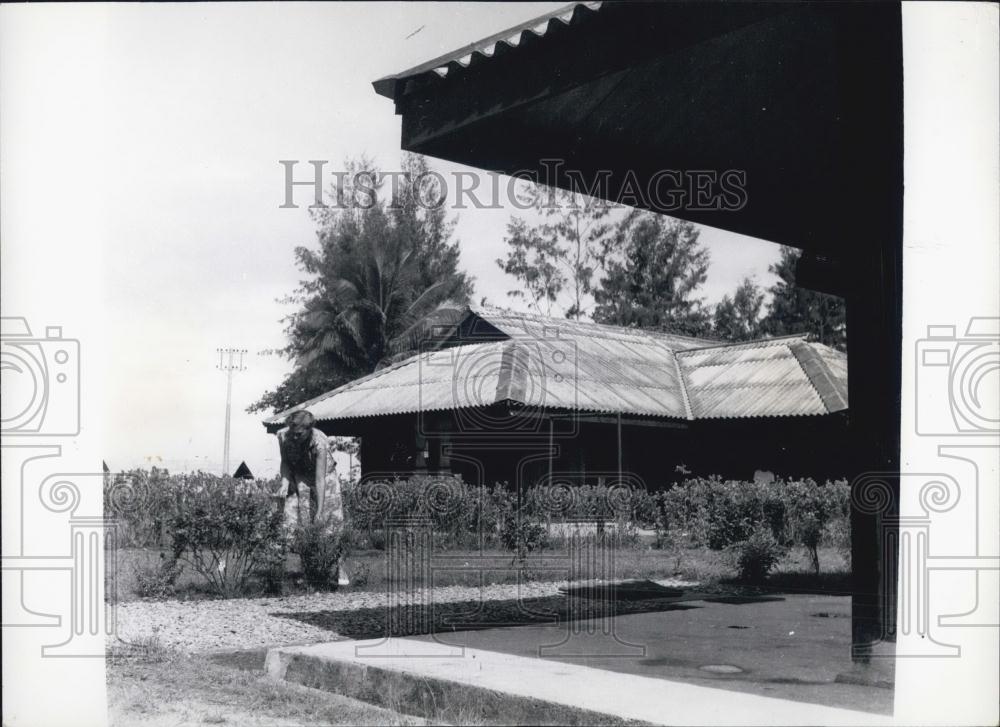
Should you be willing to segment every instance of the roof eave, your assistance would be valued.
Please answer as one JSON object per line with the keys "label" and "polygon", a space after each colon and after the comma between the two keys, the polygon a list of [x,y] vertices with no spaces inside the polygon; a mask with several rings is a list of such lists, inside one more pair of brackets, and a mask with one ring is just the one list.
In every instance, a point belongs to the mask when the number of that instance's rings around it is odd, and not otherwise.
{"label": "roof eave", "polygon": [[565,26],[576,22],[579,15],[588,11],[597,12],[603,3],[598,0],[590,2],[572,2],[557,9],[515,25],[401,72],[382,77],[371,83],[377,94],[395,101],[399,96],[399,86],[409,80],[457,62],[459,58],[478,53],[482,53],[483,49],[494,44],[506,42],[510,39],[545,23],[546,29],[534,35],[544,36],[548,31],[548,24],[571,12],[570,21],[562,21]]}

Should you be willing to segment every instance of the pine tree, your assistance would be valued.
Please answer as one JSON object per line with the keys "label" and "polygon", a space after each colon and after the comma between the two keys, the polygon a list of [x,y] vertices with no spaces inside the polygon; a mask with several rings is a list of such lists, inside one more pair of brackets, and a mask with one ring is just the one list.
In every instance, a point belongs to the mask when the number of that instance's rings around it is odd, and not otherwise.
{"label": "pine tree", "polygon": [[731,298],[727,294],[716,306],[713,316],[713,333],[715,337],[727,341],[745,341],[759,338],[762,334],[761,310],[763,306],[764,294],[751,278],[745,277]]}
{"label": "pine tree", "polygon": [[767,334],[775,336],[805,333],[809,338],[842,351],[847,350],[846,307],[842,298],[797,287],[795,280],[795,270],[801,251],[797,249],[783,246],[777,263],[770,265],[769,271],[780,278],[769,290],[772,298],[767,315],[761,325]]}
{"label": "pine tree", "polygon": [[711,319],[700,298],[696,297],[697,290],[706,281],[710,253],[699,242],[699,231],[693,223],[634,209],[617,226],[614,237],[605,247],[600,260],[605,273],[594,293],[596,305],[593,317],[595,321],[617,325],[656,329],[686,335],[699,336],[711,333]]}

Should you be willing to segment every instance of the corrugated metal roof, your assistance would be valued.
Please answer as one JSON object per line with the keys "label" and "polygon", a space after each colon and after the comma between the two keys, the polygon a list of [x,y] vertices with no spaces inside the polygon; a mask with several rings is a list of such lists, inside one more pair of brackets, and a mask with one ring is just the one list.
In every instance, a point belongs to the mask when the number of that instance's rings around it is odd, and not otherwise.
{"label": "corrugated metal roof", "polygon": [[[730,418],[814,415],[833,413],[847,408],[846,373],[846,356],[820,344],[808,343],[800,336],[782,338],[688,350],[677,353],[692,411],[693,418]],[[827,359],[843,365],[844,379],[835,375],[825,363]],[[803,350],[813,354],[806,367],[799,352]]]}
{"label": "corrugated metal roof", "polygon": [[445,78],[471,66],[527,45],[544,37],[558,28],[578,25],[588,19],[602,7],[602,1],[592,2],[576,2],[507,29],[407,70],[377,80],[372,84],[377,93],[388,98],[395,98],[398,84],[423,76]]}
{"label": "corrugated metal roof", "polygon": [[[396,414],[486,406],[507,401],[534,408],[640,415],[679,419],[822,415],[847,408],[846,356],[820,344],[808,343],[800,336],[738,344],[720,344],[699,339],[635,329],[543,317],[484,307],[467,309],[465,315],[481,318],[510,338],[506,340],[463,344],[427,351],[352,382],[294,408],[308,408],[319,420],[340,420]],[[267,424],[280,423],[293,409],[268,419]]]}

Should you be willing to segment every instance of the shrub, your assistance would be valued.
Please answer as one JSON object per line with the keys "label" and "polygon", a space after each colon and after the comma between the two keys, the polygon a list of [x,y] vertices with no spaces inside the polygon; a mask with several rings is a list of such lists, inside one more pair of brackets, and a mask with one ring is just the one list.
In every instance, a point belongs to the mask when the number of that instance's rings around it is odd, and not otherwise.
{"label": "shrub", "polygon": [[169,539],[167,528],[173,512],[175,490],[180,478],[170,476],[167,471],[153,467],[150,471],[137,469],[106,476],[104,480],[103,503],[105,517],[115,521],[115,538],[109,542],[118,548],[154,548],[166,545]]}
{"label": "shrub", "polygon": [[765,527],[781,546],[801,545],[809,551],[814,568],[818,568],[818,547],[825,542],[838,544],[849,541],[849,489],[846,482],[840,481],[820,485],[812,480],[779,480],[769,483],[726,481],[715,478],[690,478],[659,495],[660,516],[656,526],[660,541],[676,540],[685,532],[690,543],[720,550],[746,541],[755,530]]}
{"label": "shrub", "polygon": [[136,595],[142,598],[151,598],[162,599],[172,597],[176,591],[176,581],[182,570],[182,565],[174,559],[165,559],[161,553],[161,563],[156,567],[136,567],[135,572],[135,584],[134,588]]}
{"label": "shrub", "polygon": [[261,555],[258,567],[265,593],[277,596],[283,595],[285,578],[287,549],[285,541],[281,540],[270,543]]}
{"label": "shrub", "polygon": [[752,532],[761,527],[768,528],[776,541],[783,542],[786,536],[784,531],[785,507],[781,483],[760,483],[733,481],[722,481],[716,477],[696,482],[695,491],[700,497],[700,503],[696,507],[708,547],[717,551],[747,540]]}
{"label": "shrub", "polygon": [[293,534],[291,549],[300,556],[305,580],[312,588],[335,588],[338,581],[338,566],[348,538],[338,525],[334,527],[329,518],[321,516],[309,524],[297,526]]}
{"label": "shrub", "polygon": [[169,526],[172,537],[171,546],[174,558],[186,563],[207,582],[214,591],[224,597],[232,597],[244,592],[251,575],[271,559],[275,544],[283,539],[282,512],[276,507],[272,494],[258,483],[199,473],[184,477],[183,485],[177,489]]}
{"label": "shrub", "polygon": [[368,563],[359,561],[359,562],[351,564],[348,575],[352,585],[356,587],[362,587],[367,586],[371,579],[372,569]]}
{"label": "shrub", "polygon": [[431,524],[438,547],[477,546],[482,536],[487,542],[495,541],[502,523],[508,516],[516,499],[515,495],[498,484],[492,488],[468,486],[459,476],[445,475],[417,475],[408,479],[370,480],[345,487],[343,491],[346,518],[363,536],[370,548],[385,549],[385,525],[392,520],[424,518]]}
{"label": "shrub", "polygon": [[847,516],[838,516],[827,527],[827,533],[826,537],[830,545],[834,547],[846,565],[848,570],[851,570],[852,558],[852,552],[850,518]]}
{"label": "shrub", "polygon": [[[835,545],[842,545],[845,535],[838,530],[849,522],[849,488],[845,480],[820,485],[811,480],[787,482],[785,492],[789,505],[789,528],[795,543],[805,548],[810,556],[811,563],[816,574],[820,574],[819,547],[824,540],[833,540]],[[849,548],[849,528],[846,541]]]}
{"label": "shrub", "polygon": [[594,534],[615,547],[634,547],[639,543],[638,530],[639,525],[655,525],[657,517],[657,505],[655,497],[643,489],[600,484],[592,485],[549,484],[532,487],[525,494],[525,513],[550,526],[554,523],[595,523],[597,532]]}
{"label": "shrub", "polygon": [[471,533],[475,541],[474,545],[481,543],[486,546],[499,544],[501,531],[504,526],[514,515],[517,505],[516,493],[511,490],[506,483],[495,483],[492,488],[480,488],[473,491],[473,497],[469,522]]}
{"label": "shrub", "polygon": [[[200,487],[199,483],[213,476],[200,473],[189,475],[172,475],[166,470],[154,467],[149,470],[136,469],[105,475],[103,491],[103,505],[105,517],[114,520],[116,537],[108,539],[108,546],[122,548],[152,548],[169,547],[172,539],[170,528],[179,500],[179,494],[186,489]],[[259,480],[254,483],[255,487],[276,492],[281,480],[276,477],[266,481]]]}
{"label": "shrub", "polygon": [[524,560],[531,552],[546,547],[548,540],[548,534],[546,526],[536,518],[526,513],[521,513],[521,516],[514,516],[506,518],[501,527],[500,538],[503,547],[515,554],[515,560]]}
{"label": "shrub", "polygon": [[776,540],[769,527],[760,526],[754,529],[744,541],[730,547],[735,553],[737,567],[740,579],[753,583],[761,583],[785,554],[785,548]]}

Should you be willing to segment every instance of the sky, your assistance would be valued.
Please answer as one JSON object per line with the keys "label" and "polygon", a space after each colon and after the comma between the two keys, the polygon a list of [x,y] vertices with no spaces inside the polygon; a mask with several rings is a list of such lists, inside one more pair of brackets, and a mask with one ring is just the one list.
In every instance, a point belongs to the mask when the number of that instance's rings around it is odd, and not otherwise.
{"label": "sky", "polygon": [[[43,147],[6,144],[5,163],[32,169],[22,190],[5,189],[4,267],[24,273],[4,274],[6,316],[17,293],[37,276],[81,283],[73,268],[93,270],[85,295],[95,299],[94,313],[77,330],[93,330],[90,360],[94,393],[90,416],[100,416],[104,458],[113,470],[154,465],[177,471],[222,469],[226,377],[216,368],[220,346],[248,349],[247,369],[233,378],[231,470],[244,459],[256,475],[277,471],[277,444],[246,407],[282,380],[293,364],[259,352],[283,345],[281,318],[290,310],[276,300],[294,290],[301,277],[294,263],[294,247],[315,244],[315,228],[305,208],[282,209],[284,173],[278,161],[321,159],[333,170],[346,158],[365,154],[386,170],[397,167],[401,126],[390,101],[375,94],[371,82],[557,7],[559,3],[378,3],[288,4],[109,4],[61,13],[66,24],[46,23],[7,41],[5,82],[25,84],[21,106],[0,111],[8,139],[32,138]],[[476,279],[476,297],[505,305],[512,282],[496,266],[512,209],[461,211],[454,231],[462,249],[462,267]],[[750,275],[766,287],[773,279],[766,269],[779,253],[773,244],[705,227],[700,234],[713,259],[702,295],[712,304]],[[52,217],[44,264],[27,260],[31,239],[17,237],[18,216]],[[74,291],[61,287],[56,295],[22,309],[74,322]],[[431,159],[431,167],[445,174],[469,168]],[[81,199],[91,200],[74,219],[69,213]],[[48,195],[28,194],[44,182]]]}

